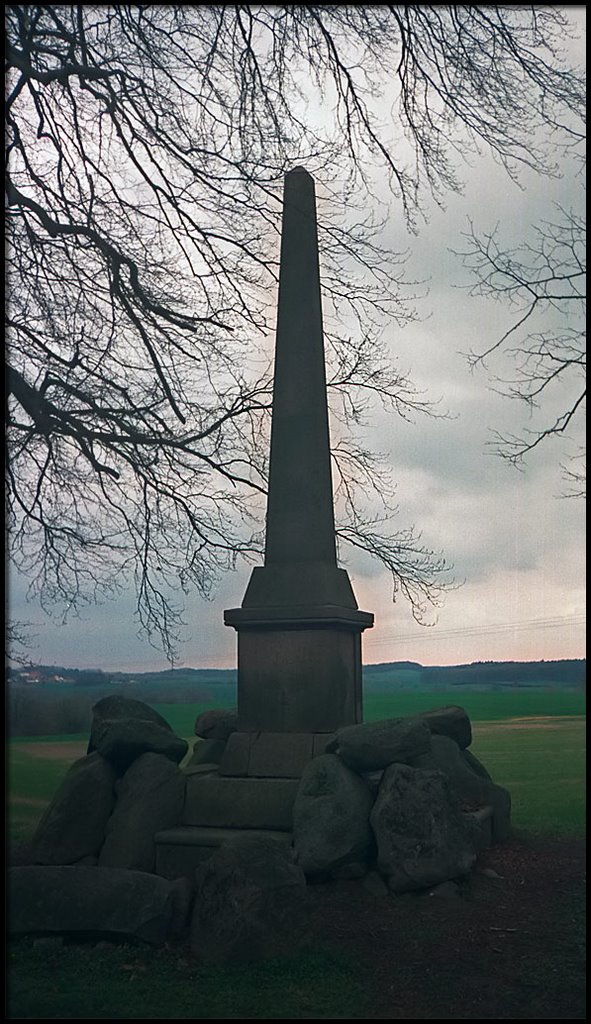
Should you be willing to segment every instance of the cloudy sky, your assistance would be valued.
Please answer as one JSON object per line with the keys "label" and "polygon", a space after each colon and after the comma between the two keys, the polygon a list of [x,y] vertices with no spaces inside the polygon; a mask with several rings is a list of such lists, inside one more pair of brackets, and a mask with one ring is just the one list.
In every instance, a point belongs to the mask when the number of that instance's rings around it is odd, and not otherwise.
{"label": "cloudy sky", "polygon": [[[553,215],[553,203],[578,203],[578,186],[568,167],[562,180],[524,178],[525,189],[518,189],[492,161],[484,158],[465,171],[465,195],[448,199],[445,212],[433,207],[417,239],[407,235],[401,216],[394,211],[388,224],[386,241],[396,249],[411,248],[408,277],[429,280],[429,293],[419,306],[422,321],[388,331],[385,339],[402,370],[449,414],[449,419],[418,418],[412,424],[385,413],[367,429],[370,441],[386,455],[396,478],[400,528],[414,525],[426,545],[445,556],[459,585],[431,615],[428,626],[418,626],[403,598],[393,603],[390,579],[372,560],[342,551],[360,608],[375,613],[375,627],[364,634],[363,663],[410,660],[426,664],[451,664],[482,660],[533,660],[585,656],[585,570],[584,501],[559,497],[563,488],[559,465],[565,449],[552,441],[532,454],[521,473],[493,455],[489,444],[494,427],[508,434],[530,426],[524,408],[496,393],[484,371],[470,371],[464,352],[489,346],[511,325],[511,311],[489,300],[470,297],[465,287],[470,279],[451,250],[462,250],[468,215],[481,232],[499,226],[501,238],[516,245],[526,237],[531,223]],[[165,657],[136,636],[133,595],[102,604],[61,625],[47,618],[35,603],[26,603],[26,583],[9,575],[11,617],[29,622],[36,637],[29,656],[35,661],[72,667],[99,667],[106,670],[143,671],[168,667]],[[246,567],[224,577],[211,601],[188,601],[186,639],[181,648],[181,664],[193,667],[235,667],[236,633],[223,625],[223,609],[240,605],[251,569]],[[585,58],[583,39],[571,52],[581,64]],[[584,8],[570,8],[571,16],[584,26]],[[499,374],[511,372],[508,362],[494,364]]]}

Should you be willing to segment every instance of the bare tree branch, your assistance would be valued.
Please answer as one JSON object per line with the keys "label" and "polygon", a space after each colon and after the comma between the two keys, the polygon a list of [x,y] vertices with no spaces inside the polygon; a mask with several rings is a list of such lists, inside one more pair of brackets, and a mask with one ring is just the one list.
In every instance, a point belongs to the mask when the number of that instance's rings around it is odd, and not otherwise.
{"label": "bare tree branch", "polygon": [[[403,255],[390,252],[379,241],[388,206],[374,219],[367,213],[379,180],[386,179],[409,227],[415,228],[424,198],[462,187],[457,165],[465,156],[487,147],[515,176],[520,165],[553,174],[563,151],[577,141],[585,97],[581,81],[559,58],[566,22],[557,8],[424,6],[11,5],[7,7],[7,377],[8,515],[10,556],[47,609],[73,609],[135,581],[140,626],[173,657],[183,614],[178,589],[209,595],[219,574],[260,552],[271,399],[270,344],[277,279],[281,184],[286,170],[303,162],[319,182],[320,239],[332,411],[339,426],[334,455],[340,467],[341,537],[380,558],[417,613],[444,585],[441,559],[362,507],[368,481],[382,480],[378,462],[354,434],[377,404],[408,418],[436,410],[387,357],[388,331],[414,317],[414,286],[405,282]],[[384,82],[395,117],[384,116]],[[329,118],[314,116],[319,102]]]}
{"label": "bare tree branch", "polygon": [[[512,375],[490,372],[495,388],[503,395],[523,403],[528,410],[541,409],[545,421],[533,430],[525,427],[519,436],[495,431],[495,453],[518,467],[528,455],[551,439],[567,436],[583,415],[585,403],[586,347],[585,313],[586,307],[586,222],[583,214],[558,207],[556,220],[543,222],[534,229],[532,240],[515,249],[504,248],[498,238],[498,230],[487,234],[477,234],[472,224],[467,235],[469,246],[461,255],[475,279],[470,293],[494,298],[516,312],[507,330],[484,350],[470,353],[468,357],[472,366],[488,369],[491,358],[498,357],[515,367]],[[566,480],[581,482],[580,466],[570,471],[563,466]],[[550,401],[556,394],[562,403],[562,411],[553,414]],[[576,493],[582,495],[585,488],[579,488]]]}

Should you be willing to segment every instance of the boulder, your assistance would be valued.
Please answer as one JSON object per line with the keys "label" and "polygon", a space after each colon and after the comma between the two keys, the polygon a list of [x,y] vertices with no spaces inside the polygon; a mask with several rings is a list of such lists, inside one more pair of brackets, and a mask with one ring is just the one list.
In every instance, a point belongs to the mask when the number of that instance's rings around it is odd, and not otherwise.
{"label": "boulder", "polygon": [[337,732],[336,738],[327,745],[327,751],[338,755],[345,764],[356,771],[369,772],[384,768],[395,762],[405,762],[410,758],[426,752],[431,748],[431,733],[425,721],[415,717],[382,720],[382,721],[345,727]]}
{"label": "boulder", "polygon": [[[410,762],[413,767],[421,769],[437,769],[445,774],[461,801],[467,806],[476,804],[482,806],[490,805],[493,811],[492,820],[492,842],[501,841],[509,837],[511,830],[510,814],[511,806],[511,799],[508,791],[495,783],[485,774],[485,769],[475,757],[465,750],[461,751],[455,741],[444,735],[433,735],[430,751],[415,758]],[[474,764],[479,772],[473,769]]]}
{"label": "boulder", "polygon": [[468,747],[472,741],[472,736],[470,719],[464,709],[458,706],[446,706],[420,713],[418,716],[421,720],[425,721],[433,735],[441,735],[449,737],[454,740],[461,749]]}
{"label": "boulder", "polygon": [[48,865],[67,865],[98,854],[104,841],[106,826],[115,804],[114,786],[116,775],[114,768],[100,753],[96,752],[78,760],[73,764],[40,821],[33,838],[31,856],[33,863]]}
{"label": "boulder", "polygon": [[199,714],[195,722],[194,731],[197,736],[206,739],[219,740],[226,741],[230,735],[238,729],[238,715],[236,709],[210,709]]}
{"label": "boulder", "polygon": [[150,752],[164,756],[176,764],[182,760],[188,749],[187,741],[174,734],[170,728],[166,729],[154,722],[147,719],[134,718],[129,720],[119,719],[102,719],[93,725],[92,738],[97,750],[112,763],[119,774],[124,773],[131,763],[143,754]]}
{"label": "boulder", "polygon": [[179,825],[183,814],[186,779],[182,771],[167,758],[159,754],[148,752],[136,759],[120,780],[115,808],[106,825],[105,841],[100,853],[99,866],[124,868],[147,872],[154,871],[156,856],[155,833]]}
{"label": "boulder", "polygon": [[242,963],[287,955],[298,949],[307,938],[306,885],[303,871],[294,861],[290,847],[272,837],[238,835],[222,844],[203,865],[198,875],[196,896],[191,924],[190,944],[193,955],[204,962],[217,964]]}
{"label": "boulder", "polygon": [[490,781],[493,781],[491,776],[486,768],[472,752],[466,749],[462,750],[462,758],[469,768],[478,775]]}
{"label": "boulder", "polygon": [[97,749],[93,733],[95,727],[105,720],[116,720],[131,721],[135,719],[142,721],[148,721],[160,726],[168,732],[172,732],[170,725],[161,715],[144,702],[135,699],[117,695],[111,695],[100,700],[93,705],[91,731],[87,754]]}
{"label": "boulder", "polygon": [[8,929],[10,934],[59,933],[94,933],[111,934],[138,939],[154,945],[162,945],[171,932],[179,933],[179,910],[181,903],[178,884],[151,874],[114,868],[70,866],[26,866],[8,869]]}
{"label": "boulder", "polygon": [[474,828],[461,812],[461,806],[446,776],[442,772],[422,770],[399,764],[392,764],[385,772],[370,818],[378,849],[377,861],[380,871],[387,879],[390,890],[396,892],[418,890],[466,875],[476,859],[477,839]]}
{"label": "boulder", "polygon": [[293,842],[297,860],[306,875],[330,873],[342,877],[342,871],[348,866],[368,863],[376,851],[369,819],[369,813],[373,804],[373,795],[366,783],[333,754],[325,754],[311,760],[304,770],[293,807]]}

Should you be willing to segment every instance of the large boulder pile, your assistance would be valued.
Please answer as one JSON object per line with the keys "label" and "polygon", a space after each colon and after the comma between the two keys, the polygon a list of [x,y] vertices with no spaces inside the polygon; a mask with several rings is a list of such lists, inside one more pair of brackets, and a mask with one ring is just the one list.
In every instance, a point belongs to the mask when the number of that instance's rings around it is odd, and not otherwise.
{"label": "large boulder pile", "polygon": [[94,707],[88,754],[73,764],[38,825],[32,844],[32,860],[39,865],[99,865],[153,873],[156,854],[154,833],[176,825],[182,819],[186,778],[178,765],[189,749],[187,742],[176,735],[164,719],[143,702],[119,696],[102,698]]}
{"label": "large boulder pile", "polygon": [[510,835],[510,797],[471,752],[471,725],[463,708],[439,708],[422,714],[343,728],[304,769],[294,803],[292,845],[267,835],[236,831],[197,871],[194,878],[170,881],[156,875],[155,835],[183,822],[187,774],[216,774],[228,738],[237,728],[236,712],[225,710],[205,712],[195,722],[197,741],[192,764],[178,767],[189,747],[157,713],[141,702],[117,696],[96,703],[87,755],[73,765],[40,822],[33,840],[33,866],[10,869],[11,928],[14,932],[109,932],[160,944],[189,927],[192,954],[209,963],[244,962],[293,950],[306,938],[306,880],[362,878],[371,891],[399,893],[436,887],[467,875],[483,847]]}
{"label": "large boulder pile", "polygon": [[37,933],[103,934],[135,939],[158,945],[180,934],[188,923],[193,888],[185,878],[170,881],[154,874],[156,857],[155,832],[175,826],[183,819],[186,777],[178,765],[189,749],[186,740],[177,737],[165,719],[143,702],[119,696],[109,696],[95,704],[87,755],[73,764],[38,825],[32,844],[32,865],[9,870],[9,929],[12,934]]}
{"label": "large boulder pile", "polygon": [[472,739],[470,720],[462,708],[454,706],[436,709],[411,717],[387,720],[343,728],[327,746],[326,753],[310,762],[304,772],[294,805],[293,840],[297,860],[308,878],[362,877],[367,871],[378,871],[392,893],[423,889],[467,875],[480,850],[492,841],[500,841],[510,834],[510,795],[503,787],[496,785],[475,756],[467,749]]}

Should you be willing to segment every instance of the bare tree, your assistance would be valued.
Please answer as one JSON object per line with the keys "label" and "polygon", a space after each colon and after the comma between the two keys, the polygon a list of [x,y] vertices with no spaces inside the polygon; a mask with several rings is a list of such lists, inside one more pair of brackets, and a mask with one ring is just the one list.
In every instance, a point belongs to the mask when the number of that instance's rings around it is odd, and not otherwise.
{"label": "bare tree", "polygon": [[[584,214],[558,207],[554,221],[544,221],[533,230],[532,240],[515,249],[504,247],[495,232],[478,236],[472,225],[468,235],[469,247],[463,254],[464,261],[477,279],[471,293],[491,297],[508,305],[514,312],[508,329],[483,351],[469,355],[472,366],[487,366],[496,355],[512,363],[513,372],[511,376],[494,374],[495,387],[503,394],[524,404],[528,410],[540,408],[545,419],[534,429],[525,427],[520,435],[495,433],[494,447],[498,455],[519,467],[536,448],[552,439],[567,438],[576,430],[584,415],[586,392],[586,342],[585,319],[586,297],[586,224]],[[585,496],[585,450],[578,444],[566,464],[561,465],[568,487],[565,496]],[[550,412],[556,400],[560,401],[560,412]]]}
{"label": "bare tree", "polygon": [[37,634],[33,631],[32,624],[28,622],[10,620],[6,622],[5,635],[5,662],[7,667],[9,661],[26,667],[32,663],[29,652],[35,644]]}
{"label": "bare tree", "polygon": [[[177,588],[209,593],[218,574],[259,550],[270,400],[269,341],[277,268],[281,183],[286,169],[303,162],[321,183],[320,245],[334,415],[343,421],[334,449],[343,516],[339,534],[383,561],[419,616],[425,599],[436,599],[448,567],[408,530],[395,531],[389,521],[391,481],[379,475],[373,458],[349,433],[377,400],[406,416],[429,408],[405,376],[388,363],[381,331],[414,315],[404,299],[402,261],[379,244],[380,224],[365,213],[377,182],[385,177],[411,228],[416,228],[425,196],[461,188],[460,159],[483,148],[494,153],[513,176],[523,164],[553,174],[563,146],[572,142],[584,102],[581,83],[559,60],[566,24],[556,7],[368,6],[11,5],[7,8],[8,268],[8,513],[10,556],[47,608],[69,609],[135,580],[141,626],[171,653],[182,614]],[[381,496],[385,506],[379,514],[363,508],[355,482]]]}

